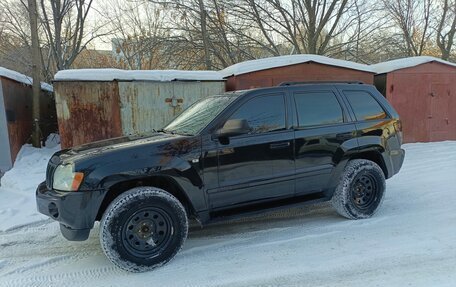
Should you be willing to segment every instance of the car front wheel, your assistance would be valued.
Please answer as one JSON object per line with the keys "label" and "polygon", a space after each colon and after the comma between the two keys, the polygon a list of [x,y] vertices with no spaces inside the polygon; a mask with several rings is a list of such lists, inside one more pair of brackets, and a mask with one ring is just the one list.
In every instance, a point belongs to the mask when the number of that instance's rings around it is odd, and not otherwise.
{"label": "car front wheel", "polygon": [[153,269],[166,263],[173,258],[183,245],[188,233],[188,221],[185,209],[175,197],[164,190],[152,187],[138,187],[125,192],[118,197],[110,204],[102,218],[100,228],[100,242],[103,250],[109,260],[122,269],[133,272],[143,272]]}

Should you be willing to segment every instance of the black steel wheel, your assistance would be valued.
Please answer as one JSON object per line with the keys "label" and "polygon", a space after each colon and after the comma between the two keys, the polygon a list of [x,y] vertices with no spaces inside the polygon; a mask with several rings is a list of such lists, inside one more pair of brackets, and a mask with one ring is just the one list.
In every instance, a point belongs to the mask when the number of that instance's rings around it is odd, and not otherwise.
{"label": "black steel wheel", "polygon": [[149,258],[154,257],[160,254],[162,250],[166,249],[171,242],[171,238],[174,232],[173,223],[171,217],[167,211],[151,206],[150,207],[146,207],[134,213],[127,219],[127,223],[123,225],[122,234],[122,239],[125,243],[126,250],[133,255],[139,258]]}
{"label": "black steel wheel", "polygon": [[385,177],[381,168],[374,162],[367,160],[356,159],[349,162],[346,167],[341,177],[340,182],[335,191],[332,198],[332,203],[337,212],[344,217],[351,219],[359,219],[371,217],[377,211],[381,204],[384,196],[385,188]]}
{"label": "black steel wheel", "polygon": [[369,209],[376,199],[377,197],[379,188],[378,187],[377,181],[373,175],[366,173],[362,174],[359,174],[355,179],[350,189],[352,202],[358,209],[363,210]]}
{"label": "black steel wheel", "polygon": [[185,210],[181,203],[172,195],[160,189],[149,187],[139,187],[126,192],[113,201],[102,218],[100,229],[100,239],[103,251],[114,264],[123,269],[134,272],[143,272],[167,263],[181,248],[186,238],[188,230],[188,222]]}

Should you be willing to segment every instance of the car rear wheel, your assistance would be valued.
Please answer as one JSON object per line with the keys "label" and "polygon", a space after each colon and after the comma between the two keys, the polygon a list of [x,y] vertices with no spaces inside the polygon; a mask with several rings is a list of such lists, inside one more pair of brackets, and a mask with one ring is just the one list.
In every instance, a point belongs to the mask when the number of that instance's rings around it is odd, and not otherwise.
{"label": "car rear wheel", "polygon": [[336,210],[340,215],[350,219],[361,219],[371,217],[379,208],[383,200],[386,185],[383,171],[377,164],[371,161],[362,159],[356,159],[348,162],[341,177],[340,182],[337,187],[332,198],[332,204]]}
{"label": "car rear wheel", "polygon": [[122,269],[133,272],[142,272],[151,270],[166,263],[173,258],[183,245],[188,233],[188,221],[185,209],[177,199],[166,191],[152,187],[137,187],[122,194],[112,202],[103,216],[100,227],[100,240],[103,251],[111,262]]}

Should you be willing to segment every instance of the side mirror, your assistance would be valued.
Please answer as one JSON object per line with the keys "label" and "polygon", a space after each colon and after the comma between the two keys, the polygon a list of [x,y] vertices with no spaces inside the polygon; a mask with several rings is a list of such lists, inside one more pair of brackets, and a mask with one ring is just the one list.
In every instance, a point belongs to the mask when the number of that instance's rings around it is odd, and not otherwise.
{"label": "side mirror", "polygon": [[245,134],[250,133],[251,129],[246,119],[231,119],[227,121],[226,121],[223,127],[219,130],[218,129],[217,136],[220,137],[228,137]]}

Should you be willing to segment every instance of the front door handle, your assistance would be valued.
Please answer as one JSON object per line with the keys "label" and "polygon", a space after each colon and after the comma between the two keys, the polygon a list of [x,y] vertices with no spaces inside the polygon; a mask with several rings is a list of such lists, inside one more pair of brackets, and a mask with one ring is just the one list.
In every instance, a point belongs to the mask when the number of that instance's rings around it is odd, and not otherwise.
{"label": "front door handle", "polygon": [[353,136],[351,132],[347,132],[349,133],[342,133],[336,134],[336,139],[340,141],[345,141],[350,139],[354,137]]}
{"label": "front door handle", "polygon": [[270,149],[282,149],[286,148],[290,146],[290,142],[288,141],[284,142],[282,142],[274,143],[270,144]]}

